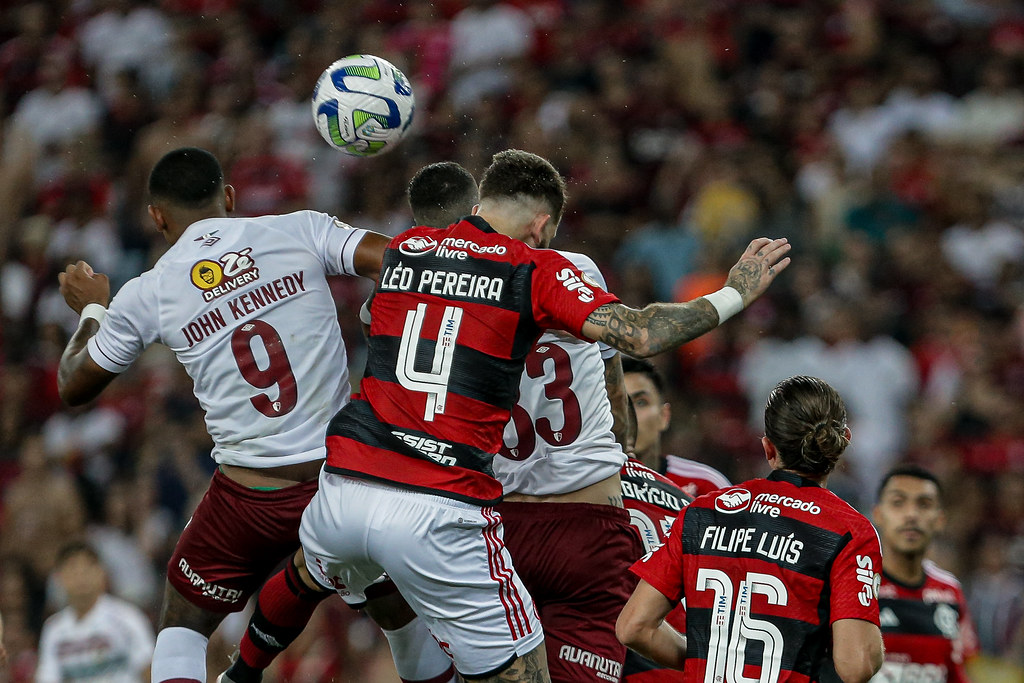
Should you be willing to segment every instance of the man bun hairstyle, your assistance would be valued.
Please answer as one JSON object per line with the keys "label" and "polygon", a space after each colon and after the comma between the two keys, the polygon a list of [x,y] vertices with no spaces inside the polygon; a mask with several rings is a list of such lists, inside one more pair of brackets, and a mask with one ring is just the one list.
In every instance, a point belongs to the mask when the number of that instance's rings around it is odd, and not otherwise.
{"label": "man bun hairstyle", "polygon": [[156,164],[150,174],[148,186],[149,194],[154,201],[165,201],[177,206],[188,209],[198,209],[206,207],[223,192],[224,175],[220,164],[214,155],[207,151],[196,147],[187,147],[174,150],[164,155]]}
{"label": "man bun hairstyle", "polygon": [[447,161],[430,164],[420,169],[412,178],[407,189],[407,197],[416,224],[439,228],[445,228],[463,217],[472,213],[473,206],[479,202],[479,193],[476,181],[472,174],[458,163]]}
{"label": "man bun hairstyle", "polygon": [[507,199],[514,200],[529,198],[545,202],[551,210],[552,220],[556,225],[560,222],[567,198],[566,184],[563,178],[551,163],[538,155],[520,150],[510,149],[495,154],[489,167],[485,170],[480,185],[480,196],[482,200],[491,199]]}
{"label": "man bun hairstyle", "polygon": [[833,471],[850,440],[846,437],[847,415],[845,404],[835,389],[820,379],[807,376],[795,376],[780,382],[771,392],[766,405],[764,417],[766,435],[778,451],[783,467],[800,473],[818,477],[826,475]]}

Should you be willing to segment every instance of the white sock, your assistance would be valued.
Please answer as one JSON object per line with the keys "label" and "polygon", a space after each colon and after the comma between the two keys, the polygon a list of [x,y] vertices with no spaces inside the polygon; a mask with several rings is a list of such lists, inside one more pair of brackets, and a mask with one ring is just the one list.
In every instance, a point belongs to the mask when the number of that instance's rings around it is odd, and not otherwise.
{"label": "white sock", "polygon": [[167,681],[205,683],[207,679],[206,658],[208,638],[193,630],[181,627],[171,627],[161,630],[157,636],[151,670],[151,683],[163,683]]}
{"label": "white sock", "polygon": [[[431,683],[455,683],[455,671],[451,660],[442,650],[427,628],[422,619],[417,617],[405,626],[395,630],[382,630],[388,640],[398,675],[404,683],[411,683],[419,681],[431,681]],[[441,678],[446,673],[450,673],[450,678]]]}

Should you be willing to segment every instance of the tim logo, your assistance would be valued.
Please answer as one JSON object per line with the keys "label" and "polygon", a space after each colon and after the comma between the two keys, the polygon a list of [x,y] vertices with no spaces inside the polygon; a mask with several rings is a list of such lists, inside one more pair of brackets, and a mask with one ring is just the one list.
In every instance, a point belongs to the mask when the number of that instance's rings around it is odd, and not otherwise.
{"label": "tim logo", "polygon": [[438,246],[437,241],[429,237],[419,236],[414,236],[403,241],[399,246],[399,251],[406,255],[415,256],[427,254],[435,250]]}
{"label": "tim logo", "polygon": [[715,501],[715,509],[721,512],[731,514],[740,512],[746,510],[750,506],[751,498],[751,494],[748,490],[741,488],[732,488],[718,495]]}

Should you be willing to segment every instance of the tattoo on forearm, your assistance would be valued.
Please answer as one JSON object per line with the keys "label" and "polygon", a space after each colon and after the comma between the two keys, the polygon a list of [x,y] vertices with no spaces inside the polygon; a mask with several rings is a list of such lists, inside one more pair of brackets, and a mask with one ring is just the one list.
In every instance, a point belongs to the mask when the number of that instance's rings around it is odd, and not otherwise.
{"label": "tattoo on forearm", "polygon": [[588,318],[588,322],[602,328],[601,340],[619,350],[634,356],[646,357],[677,347],[713,329],[718,323],[718,314],[712,305],[701,297],[690,302],[678,304],[652,304],[639,311],[620,304],[611,304],[599,307]]}

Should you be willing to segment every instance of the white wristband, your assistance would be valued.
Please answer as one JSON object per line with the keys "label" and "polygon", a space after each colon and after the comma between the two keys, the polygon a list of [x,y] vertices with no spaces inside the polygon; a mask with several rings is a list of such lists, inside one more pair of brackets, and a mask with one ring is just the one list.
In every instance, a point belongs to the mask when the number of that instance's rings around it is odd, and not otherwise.
{"label": "white wristband", "polygon": [[734,288],[729,285],[715,292],[703,297],[717,310],[719,317],[719,324],[721,324],[729,318],[743,310],[744,306],[741,294]]}
{"label": "white wristband", "polygon": [[97,303],[90,303],[83,308],[80,319],[80,323],[88,318],[94,319],[101,325],[107,313],[107,308]]}

